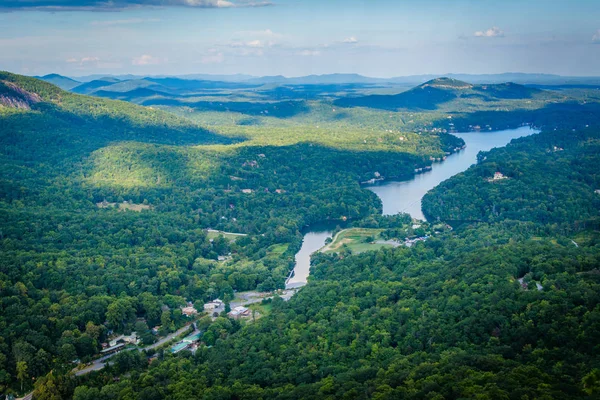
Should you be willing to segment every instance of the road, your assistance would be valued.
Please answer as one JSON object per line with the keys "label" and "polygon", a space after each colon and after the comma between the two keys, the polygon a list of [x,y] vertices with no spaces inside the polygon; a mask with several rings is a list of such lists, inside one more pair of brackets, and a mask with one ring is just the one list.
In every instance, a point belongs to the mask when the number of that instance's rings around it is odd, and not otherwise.
{"label": "road", "polygon": [[[73,371],[76,376],[84,375],[93,371],[97,371],[103,369],[110,358],[118,354],[118,352],[105,356],[93,361],[90,365],[82,369],[74,369]],[[139,351],[154,349],[160,346],[181,335],[190,329],[190,325],[186,325],[178,330],[166,336],[155,343],[151,345],[147,346],[143,348],[138,348],[138,352]],[[125,351],[135,349],[126,349]]]}

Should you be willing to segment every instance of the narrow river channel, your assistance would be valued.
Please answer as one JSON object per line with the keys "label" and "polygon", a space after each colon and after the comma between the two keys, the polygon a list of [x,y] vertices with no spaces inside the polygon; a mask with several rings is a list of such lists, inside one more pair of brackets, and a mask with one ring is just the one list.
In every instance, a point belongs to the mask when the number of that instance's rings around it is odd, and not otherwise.
{"label": "narrow river channel", "polygon": [[[465,140],[466,149],[449,156],[444,162],[434,163],[431,171],[415,175],[412,179],[404,181],[390,181],[364,187],[374,192],[382,201],[384,215],[392,215],[402,212],[410,214],[413,218],[423,220],[425,219],[421,209],[421,200],[426,193],[443,181],[467,169],[477,161],[477,154],[481,151],[488,151],[493,148],[506,146],[511,140],[540,132],[527,126],[515,129],[491,132],[479,132],[457,133],[453,134]],[[296,262],[293,275],[286,283],[286,288],[293,288],[305,285],[310,271],[310,256],[325,245],[325,241],[332,233],[330,229],[320,226],[305,232],[302,246],[295,258]]]}

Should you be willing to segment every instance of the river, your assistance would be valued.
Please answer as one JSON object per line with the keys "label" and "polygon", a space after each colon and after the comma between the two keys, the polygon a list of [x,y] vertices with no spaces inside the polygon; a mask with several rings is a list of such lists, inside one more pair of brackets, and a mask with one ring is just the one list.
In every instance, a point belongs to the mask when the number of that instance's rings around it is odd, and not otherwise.
{"label": "river", "polygon": [[[382,200],[383,208],[383,215],[392,215],[402,212],[410,214],[413,218],[423,220],[425,219],[421,209],[421,200],[426,193],[443,181],[467,169],[477,161],[477,154],[481,151],[488,151],[493,148],[506,146],[511,140],[540,132],[527,126],[514,129],[490,132],[478,132],[456,133],[454,135],[463,139],[466,144],[466,148],[447,157],[445,161],[433,164],[430,171],[416,175],[411,179],[404,181],[389,181],[364,187],[373,192]],[[325,240],[332,235],[332,230],[319,225],[305,234],[301,248],[295,257],[296,264],[293,275],[286,283],[286,288],[293,288],[302,286],[306,284],[310,269],[310,256],[325,245]]]}

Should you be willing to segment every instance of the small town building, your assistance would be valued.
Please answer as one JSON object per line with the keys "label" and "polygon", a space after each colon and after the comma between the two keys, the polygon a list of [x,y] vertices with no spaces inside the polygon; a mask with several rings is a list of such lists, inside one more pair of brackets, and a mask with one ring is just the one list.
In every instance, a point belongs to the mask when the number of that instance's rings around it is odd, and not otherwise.
{"label": "small town building", "polygon": [[220,299],[216,299],[210,302],[205,304],[204,305],[204,311],[211,311],[222,306],[223,304],[223,303]]}
{"label": "small town building", "polygon": [[236,307],[230,312],[228,314],[231,318],[236,319],[245,318],[250,317],[251,313],[251,312],[248,308],[241,306],[237,306],[239,307]]}
{"label": "small town building", "polygon": [[182,312],[182,314],[186,316],[186,317],[190,317],[194,316],[199,313],[198,312],[193,306],[189,305],[189,306],[181,308]]}

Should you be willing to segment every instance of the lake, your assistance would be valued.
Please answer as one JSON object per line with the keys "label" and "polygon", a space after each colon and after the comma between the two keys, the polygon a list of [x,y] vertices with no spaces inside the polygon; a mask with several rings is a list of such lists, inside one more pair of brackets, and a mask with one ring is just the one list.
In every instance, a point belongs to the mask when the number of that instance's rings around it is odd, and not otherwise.
{"label": "lake", "polygon": [[451,155],[443,162],[433,164],[431,171],[415,175],[412,179],[405,181],[391,181],[364,187],[375,193],[382,200],[383,208],[383,215],[393,215],[401,212],[410,214],[413,218],[424,220],[424,216],[421,209],[421,201],[425,194],[440,183],[453,176],[466,170],[477,161],[477,154],[481,151],[488,151],[493,148],[507,145],[511,140],[537,133],[537,131],[527,126],[515,129],[491,132],[479,132],[457,133],[453,135],[463,139],[467,145],[465,149]]}
{"label": "lake", "polygon": [[[507,145],[511,140],[540,132],[527,126],[515,129],[490,132],[479,132],[455,133],[454,135],[465,140],[466,148],[447,157],[445,161],[433,164],[430,171],[415,175],[412,179],[404,181],[391,181],[373,185],[365,186],[365,189],[371,190],[382,200],[383,208],[383,215],[392,215],[402,212],[410,214],[413,218],[423,220],[425,219],[421,209],[421,200],[426,193],[443,181],[465,170],[477,162],[477,154],[481,151],[488,151],[493,148]],[[325,245],[325,240],[331,236],[333,228],[319,227],[312,228],[305,234],[301,248],[295,257],[296,264],[293,277],[286,282],[286,288],[300,287],[306,284],[310,269],[310,256]]]}

